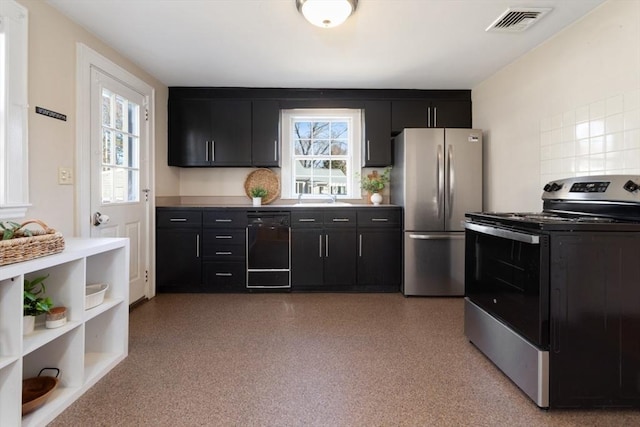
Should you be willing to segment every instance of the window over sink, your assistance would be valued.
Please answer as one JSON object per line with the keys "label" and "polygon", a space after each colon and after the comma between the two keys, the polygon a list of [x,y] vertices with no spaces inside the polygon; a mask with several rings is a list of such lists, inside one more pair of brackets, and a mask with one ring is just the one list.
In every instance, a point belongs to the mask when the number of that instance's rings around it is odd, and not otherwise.
{"label": "window over sink", "polygon": [[282,110],[282,198],[317,198],[333,196],[336,198],[349,199],[361,198],[356,173],[360,171],[360,157],[362,113],[360,109],[294,109],[296,110]]}

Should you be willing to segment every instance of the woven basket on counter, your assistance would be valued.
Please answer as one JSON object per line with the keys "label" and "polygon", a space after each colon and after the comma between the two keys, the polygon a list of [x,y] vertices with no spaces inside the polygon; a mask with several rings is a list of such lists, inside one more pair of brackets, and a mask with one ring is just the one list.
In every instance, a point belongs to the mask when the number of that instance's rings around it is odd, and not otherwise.
{"label": "woven basket on counter", "polygon": [[[44,223],[38,220],[32,220],[22,223],[16,232],[14,238],[6,240],[0,240],[0,266],[28,260],[61,252],[64,248],[64,239],[61,233],[49,227]],[[31,236],[25,234],[24,227],[33,223],[38,224],[43,230],[37,230],[29,229]]]}

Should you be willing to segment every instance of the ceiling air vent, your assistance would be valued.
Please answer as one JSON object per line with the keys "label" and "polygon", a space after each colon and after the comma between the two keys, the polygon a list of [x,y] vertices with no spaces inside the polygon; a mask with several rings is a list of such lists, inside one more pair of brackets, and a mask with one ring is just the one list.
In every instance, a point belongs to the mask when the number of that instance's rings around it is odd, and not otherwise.
{"label": "ceiling air vent", "polygon": [[538,21],[552,9],[550,8],[509,8],[492,23],[485,31],[498,32],[522,32]]}

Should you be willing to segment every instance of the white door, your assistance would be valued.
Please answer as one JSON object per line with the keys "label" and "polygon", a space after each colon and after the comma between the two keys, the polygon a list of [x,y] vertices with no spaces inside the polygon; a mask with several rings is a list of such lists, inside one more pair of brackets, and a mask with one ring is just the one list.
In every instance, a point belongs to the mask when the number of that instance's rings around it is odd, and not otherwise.
{"label": "white door", "polygon": [[91,87],[91,237],[128,237],[130,241],[130,304],[148,295],[147,283],[149,234],[148,223],[149,172],[148,167],[148,132],[146,118],[146,97],[93,68]]}

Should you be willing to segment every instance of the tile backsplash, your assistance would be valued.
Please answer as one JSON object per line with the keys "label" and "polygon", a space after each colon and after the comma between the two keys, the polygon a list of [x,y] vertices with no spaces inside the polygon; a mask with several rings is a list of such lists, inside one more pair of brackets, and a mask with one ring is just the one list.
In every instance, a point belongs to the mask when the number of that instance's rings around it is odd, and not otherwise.
{"label": "tile backsplash", "polygon": [[555,179],[573,176],[616,174],[633,174],[640,175],[640,89],[636,89],[585,105],[540,120],[540,161],[541,185]]}

